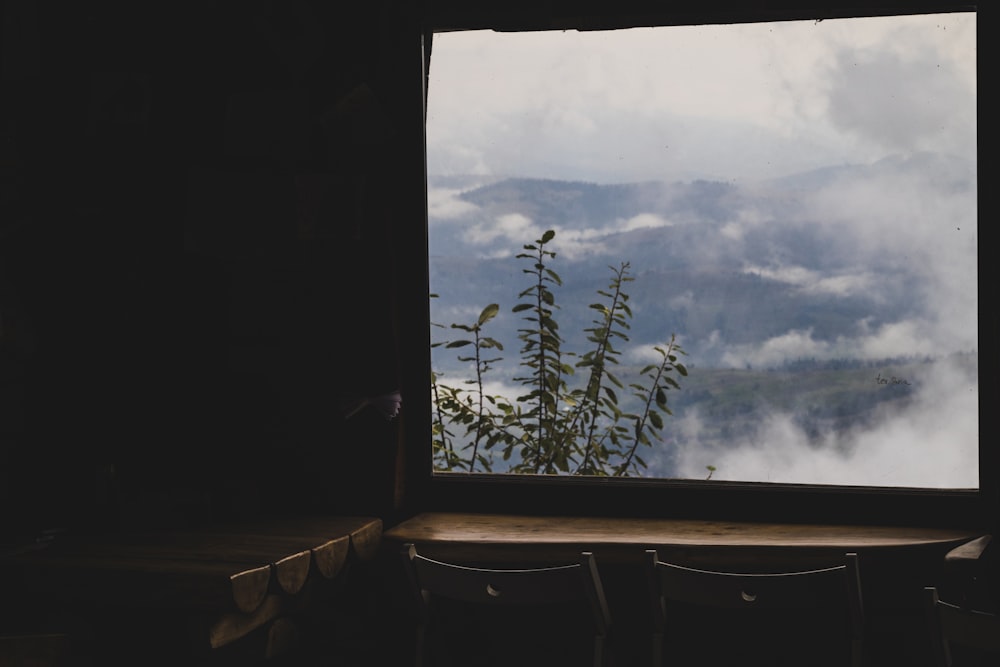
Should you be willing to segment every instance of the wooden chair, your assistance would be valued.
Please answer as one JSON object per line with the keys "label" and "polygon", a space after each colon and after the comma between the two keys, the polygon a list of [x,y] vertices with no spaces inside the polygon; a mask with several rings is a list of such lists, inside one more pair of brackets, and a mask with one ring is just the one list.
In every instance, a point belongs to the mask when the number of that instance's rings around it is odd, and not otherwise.
{"label": "wooden chair", "polygon": [[1000,615],[958,606],[940,600],[936,587],[926,587],[924,601],[927,623],[935,665],[939,667],[951,667],[953,663],[952,648],[968,653],[966,663],[977,664],[998,664],[994,662],[986,662],[988,655],[1000,656]]}
{"label": "wooden chair", "polygon": [[[553,630],[566,627],[554,621],[563,620],[559,609],[571,608],[584,622],[573,629],[580,630],[581,636],[592,637],[592,651],[583,646],[581,652],[591,652],[593,666],[603,666],[607,660],[606,640],[611,620],[602,584],[593,554],[583,551],[578,562],[565,565],[527,569],[492,569],[442,562],[421,556],[412,543],[403,547],[403,559],[418,607],[417,664],[423,664],[428,652],[428,626],[434,626],[437,603],[448,600],[466,603],[474,609],[510,608],[501,615],[509,632],[505,637],[513,644],[527,628],[527,617],[521,615],[530,607],[548,615]],[[504,662],[481,654],[487,647],[479,646],[477,650],[480,663],[495,664]],[[523,665],[530,659],[543,659],[535,654],[517,655],[518,665]],[[462,657],[460,664],[469,665],[476,661]]]}
{"label": "wooden chair", "polygon": [[944,597],[949,603],[960,607],[990,612],[1000,612],[1000,543],[994,540],[992,535],[986,534],[955,547],[945,554],[941,585],[937,586],[939,595]]}
{"label": "wooden chair", "polygon": [[[771,664],[771,654],[801,641],[805,634],[819,636],[830,642],[823,650],[812,644],[804,646],[807,651],[824,651],[823,659],[833,659],[842,650],[845,660],[856,667],[862,664],[864,617],[857,554],[847,553],[844,565],[815,570],[773,573],[739,573],[695,569],[660,561],[655,550],[647,550],[647,574],[653,620],[653,665],[664,665],[664,639],[672,635],[668,615],[670,608],[702,611],[712,627],[706,636],[715,637],[716,647],[707,642],[684,659],[695,661],[728,663],[732,658],[712,657],[726,650],[744,652],[739,664]],[[727,635],[722,628],[725,620],[749,633],[742,640]],[[741,642],[748,637],[753,639],[754,647],[725,645]],[[810,654],[807,664],[820,664],[818,656]],[[683,651],[671,651],[670,657],[679,657]]]}

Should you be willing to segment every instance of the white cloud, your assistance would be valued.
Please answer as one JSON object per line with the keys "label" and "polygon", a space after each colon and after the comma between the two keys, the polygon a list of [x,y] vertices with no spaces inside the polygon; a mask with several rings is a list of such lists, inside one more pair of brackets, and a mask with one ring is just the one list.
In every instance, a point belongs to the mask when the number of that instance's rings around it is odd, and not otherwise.
{"label": "white cloud", "polygon": [[743,239],[744,234],[744,230],[742,225],[736,222],[731,222],[726,224],[721,228],[720,233],[726,238],[735,241],[739,241]]}
{"label": "white cloud", "polygon": [[873,277],[869,272],[859,271],[837,275],[823,276],[820,272],[803,267],[791,265],[772,268],[754,265],[746,265],[743,270],[744,273],[756,275],[766,279],[784,283],[796,287],[801,293],[815,295],[826,295],[838,297],[846,297],[855,294],[877,295],[873,288]]}
{"label": "white cloud", "polygon": [[975,380],[941,362],[933,366],[932,374],[922,380],[922,388],[907,409],[895,414],[886,414],[868,429],[838,437],[829,433],[817,443],[809,438],[788,413],[773,413],[764,418],[757,433],[737,435],[725,448],[706,447],[699,441],[703,430],[703,419],[695,412],[679,420],[674,428],[683,444],[677,452],[678,475],[687,478],[705,478],[707,464],[717,467],[712,479],[722,480],[820,484],[927,487],[932,488],[966,488],[978,486],[978,394]]}
{"label": "white cloud", "polygon": [[450,220],[468,215],[477,211],[478,207],[474,204],[460,199],[461,190],[441,188],[428,188],[428,218],[430,223],[443,220]]}
{"label": "white cloud", "polygon": [[[671,344],[669,340],[659,342],[632,346],[625,351],[625,357],[630,361],[637,364],[660,364],[663,360],[663,356],[654,348],[658,347],[665,351],[671,350]],[[676,346],[684,347],[683,341],[678,337],[674,342]]]}
{"label": "white cloud", "polygon": [[819,274],[815,272],[800,266],[788,266],[773,268],[759,266],[749,265],[742,269],[744,273],[758,275],[763,278],[798,286],[802,286],[814,283],[818,281]]}
{"label": "white cloud", "polygon": [[[813,337],[813,329],[792,330],[759,343],[725,345],[721,361],[723,366],[741,368],[747,365],[757,368],[779,367],[786,362],[801,359],[827,360],[844,358],[874,360],[903,356],[918,357],[939,357],[950,353],[977,349],[975,343],[963,347],[964,340],[955,340],[940,332],[933,324],[922,320],[910,320],[886,323],[873,330],[868,319],[858,322],[856,336],[840,336],[833,340],[819,340]],[[717,345],[722,341],[713,341]]]}
{"label": "white cloud", "polygon": [[872,359],[889,358],[901,355],[921,356],[938,354],[957,350],[941,349],[936,342],[928,337],[929,327],[923,322],[910,320],[901,322],[888,323],[880,327],[874,334],[851,342],[850,347],[856,346],[856,355],[861,358]]}
{"label": "white cloud", "polygon": [[862,293],[872,295],[878,295],[872,288],[873,284],[873,278],[870,273],[863,272],[848,274],[838,275],[821,278],[813,283],[801,285],[801,292],[809,294],[821,294],[839,297],[845,297]]}
{"label": "white cloud", "polygon": [[[545,231],[529,217],[520,213],[510,213],[498,216],[491,221],[478,222],[463,228],[461,232],[463,241],[478,246],[492,246],[484,256],[496,258],[507,257],[520,250],[526,239],[537,239]],[[550,247],[561,259],[576,260],[591,255],[605,252],[601,241],[609,234],[617,231],[668,226],[669,222],[654,214],[641,214],[627,220],[621,219],[602,227],[580,228],[568,228],[557,225],[550,226],[556,233],[556,238]]]}
{"label": "white cloud", "polygon": [[673,177],[682,173],[750,180],[830,163],[865,162],[881,157],[885,150],[924,150],[975,142],[976,20],[974,13],[945,15],[629,29],[612,31],[458,32],[437,34],[431,66],[428,115],[428,156],[433,173],[508,173],[588,180]]}
{"label": "white cloud", "polygon": [[843,49],[837,54],[830,72],[828,101],[831,120],[834,125],[866,142],[880,146],[890,151],[939,150],[944,146],[952,147],[957,144],[969,148],[975,147],[975,92],[956,73],[954,63],[930,49],[905,56],[886,51],[882,45],[877,49]]}
{"label": "white cloud", "polygon": [[543,231],[526,216],[519,213],[511,213],[498,216],[493,222],[479,223],[464,229],[462,233],[463,238],[466,242],[476,245],[486,245],[495,242],[499,239],[516,240],[527,238],[538,238]]}
{"label": "white cloud", "polygon": [[[682,309],[694,307],[696,304],[694,293],[690,290],[688,290],[671,298],[668,302],[669,307],[672,309]],[[715,335],[719,334],[716,330]]]}
{"label": "white cloud", "polygon": [[616,226],[619,231],[629,231],[637,229],[666,227],[674,224],[660,216],[653,213],[641,213],[626,220],[618,219]]}
{"label": "white cloud", "polygon": [[755,367],[772,367],[780,365],[785,361],[806,358],[827,358],[830,354],[830,344],[825,341],[819,341],[812,338],[812,329],[807,330],[793,330],[759,344],[736,345],[728,347],[721,359],[723,366],[742,367],[748,364]]}
{"label": "white cloud", "polygon": [[488,144],[481,141],[474,146],[468,133],[481,133],[484,128],[469,128],[463,132],[459,126],[447,131],[439,130],[437,124],[432,124],[429,116],[427,129],[429,150],[427,156],[429,172],[438,175],[471,175],[488,176],[493,174],[493,169],[490,164],[491,160],[487,155]]}

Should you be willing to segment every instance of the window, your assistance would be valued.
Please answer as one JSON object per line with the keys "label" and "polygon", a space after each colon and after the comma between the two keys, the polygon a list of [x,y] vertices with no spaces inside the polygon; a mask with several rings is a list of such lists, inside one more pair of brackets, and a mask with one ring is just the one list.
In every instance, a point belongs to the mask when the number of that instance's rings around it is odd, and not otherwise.
{"label": "window", "polygon": [[[465,346],[436,346],[431,365],[442,387],[473,389],[461,395],[478,408],[478,379],[513,405],[527,391],[518,330],[532,310],[514,311],[536,259],[515,257],[551,229],[551,264],[563,285],[552,283],[563,353],[571,366],[589,349],[584,333],[598,309],[587,307],[609,292],[609,268],[628,261],[631,316],[616,353],[619,384],[606,383],[624,413],[643,414],[627,387],[643,383],[641,370],[676,334],[687,374],[674,373],[680,389],[664,386],[671,415],[662,412],[627,480],[615,477],[614,459],[600,479],[433,473],[430,488],[479,490],[499,508],[543,490],[565,507],[600,506],[603,493],[648,502],[753,498],[748,512],[788,511],[788,497],[837,499],[844,506],[917,509],[967,508],[993,491],[991,460],[979,446],[992,426],[977,408],[991,385],[980,358],[977,256],[984,234],[977,226],[976,17],[975,12],[750,23],[649,27],[675,21],[653,20],[614,30],[451,30],[434,34],[427,100],[427,190],[432,322],[475,326],[488,303],[500,306],[478,333],[503,343],[483,348],[499,360],[478,378]],[[485,439],[477,447],[483,462],[449,467],[503,473],[524,459],[516,446],[506,459],[502,440],[485,452]],[[431,334],[441,343],[471,339],[473,332],[447,327]],[[456,451],[475,437],[456,422],[450,431]]]}

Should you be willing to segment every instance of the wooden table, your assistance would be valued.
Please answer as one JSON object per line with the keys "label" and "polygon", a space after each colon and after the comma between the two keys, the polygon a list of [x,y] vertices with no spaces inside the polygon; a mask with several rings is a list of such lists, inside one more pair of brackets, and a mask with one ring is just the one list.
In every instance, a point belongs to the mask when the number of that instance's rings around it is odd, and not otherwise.
{"label": "wooden table", "polygon": [[920,664],[919,645],[912,640],[923,634],[922,588],[940,581],[945,554],[979,535],[974,531],[911,527],[763,523],[659,519],[493,515],[455,513],[422,513],[387,530],[382,538],[385,550],[400,552],[404,543],[414,543],[423,555],[442,560],[503,567],[525,567],[574,562],[581,551],[594,552],[618,636],[619,650],[625,650],[627,664],[646,664],[645,648],[649,641],[648,586],[643,563],[646,549],[656,549],[661,559],[690,566],[752,572],[811,569],[843,562],[845,552],[859,553],[868,647],[876,655],[894,656],[888,664]]}
{"label": "wooden table", "polygon": [[311,590],[337,578],[349,563],[371,560],[379,549],[383,522],[375,517],[334,517],[284,518],[262,521],[216,525],[197,531],[152,531],[58,538],[53,543],[8,550],[0,559],[4,574],[26,595],[54,606],[69,606],[77,609],[128,610],[158,618],[183,618],[196,646],[208,650],[221,648],[268,625],[267,652],[273,654],[290,631],[285,616],[308,603]]}
{"label": "wooden table", "polygon": [[825,561],[841,557],[848,551],[871,555],[881,552],[918,551],[927,550],[942,554],[980,534],[969,530],[911,527],[755,523],[661,519],[524,516],[451,513],[427,513],[416,516],[388,530],[383,537],[389,549],[412,541],[427,556],[444,559],[499,563],[572,562],[580,551],[591,550],[601,562],[625,562],[641,560],[646,549],[657,549],[661,557],[684,564],[708,566],[739,563],[746,567],[766,568]]}

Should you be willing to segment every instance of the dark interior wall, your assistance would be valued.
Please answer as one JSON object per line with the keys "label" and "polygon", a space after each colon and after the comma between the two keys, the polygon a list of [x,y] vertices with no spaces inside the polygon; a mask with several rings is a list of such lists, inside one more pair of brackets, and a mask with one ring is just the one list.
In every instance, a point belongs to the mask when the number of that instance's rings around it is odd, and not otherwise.
{"label": "dark interior wall", "polygon": [[2,395],[0,482],[4,510],[19,527],[53,526],[88,515],[105,500],[106,480],[116,453],[130,446],[161,450],[166,444],[161,421],[153,419],[153,407],[164,399],[163,350],[169,339],[164,326],[169,319],[160,290],[164,280],[156,219],[163,219],[163,202],[154,203],[148,151],[151,121],[149,63],[135,43],[140,35],[115,34],[107,15],[94,10],[59,11],[32,3],[5,3],[3,17],[3,211],[0,215],[0,313],[0,384]]}
{"label": "dark interior wall", "polygon": [[[422,225],[411,198],[400,196],[401,183],[414,183],[412,83],[406,13],[420,7],[488,18],[514,7],[539,23],[619,10],[604,2],[470,3],[389,0],[357,6],[314,0],[198,3],[196,11],[164,3],[60,3],[20,0],[3,3],[0,48],[0,509],[3,525],[30,532],[57,526],[133,526],[147,522],[189,522],[266,510],[391,512],[394,506],[393,476],[400,426],[369,409],[345,422],[340,406],[353,399],[397,388],[393,287],[424,279],[419,270],[396,261],[400,220]],[[664,3],[635,1],[639,17]],[[410,393],[411,411],[420,412],[422,398]]]}
{"label": "dark interior wall", "polygon": [[399,110],[391,105],[392,47],[382,36],[379,10],[345,12],[332,3],[290,3],[217,3],[214,14],[195,29],[191,76],[196,90],[178,113],[190,121],[191,135],[177,138],[191,146],[185,175],[183,342],[190,353],[181,368],[196,381],[185,400],[195,452],[209,452],[200,474],[216,492],[211,500],[220,512],[244,511],[247,503],[298,511],[336,509],[380,513],[391,500],[391,468],[396,428],[370,408],[345,422],[343,408],[354,399],[397,389],[392,311],[394,270],[389,249],[389,222],[398,215],[392,195]]}
{"label": "dark interior wall", "polygon": [[400,122],[392,29],[379,20],[383,7],[345,11],[338,3],[300,2],[207,2],[190,15],[134,9],[132,4],[5,3],[3,12],[2,209],[0,221],[0,499],[5,525],[19,531],[190,523],[268,511],[351,511],[379,514],[391,511],[398,426],[370,408],[345,421],[343,406],[352,400],[397,389],[392,297],[395,267],[388,223],[401,214],[393,183],[401,174],[394,153]]}

